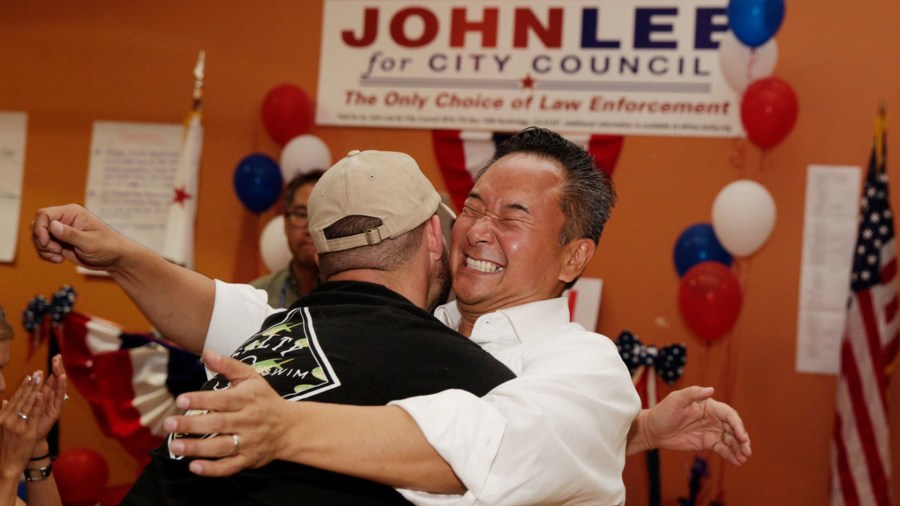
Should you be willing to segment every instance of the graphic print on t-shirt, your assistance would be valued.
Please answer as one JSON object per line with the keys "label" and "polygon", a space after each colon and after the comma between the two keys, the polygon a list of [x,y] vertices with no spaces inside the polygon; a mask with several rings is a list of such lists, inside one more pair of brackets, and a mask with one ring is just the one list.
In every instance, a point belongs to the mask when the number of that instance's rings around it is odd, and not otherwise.
{"label": "graphic print on t-shirt", "polygon": [[[283,318],[254,335],[236,350],[230,357],[252,366],[284,399],[291,401],[300,400],[340,386],[340,381],[320,346],[314,330],[308,310],[304,308],[296,308],[285,312]],[[229,387],[230,382],[219,374],[205,383],[201,390],[221,390]],[[206,414],[206,410],[189,410],[184,414],[189,416]],[[170,434],[169,443],[178,438],[197,436],[186,434]],[[216,434],[208,434],[200,437],[207,438],[216,436]],[[170,457],[176,458],[170,451]]]}
{"label": "graphic print on t-shirt", "polygon": [[[274,390],[288,400],[296,400],[308,397],[325,390],[337,387],[340,383],[317,340],[306,308],[296,308],[288,311],[282,320],[269,326],[249,339],[233,353],[232,357],[251,366],[270,383]],[[203,390],[218,390],[230,386],[227,379],[218,375],[205,384]]]}

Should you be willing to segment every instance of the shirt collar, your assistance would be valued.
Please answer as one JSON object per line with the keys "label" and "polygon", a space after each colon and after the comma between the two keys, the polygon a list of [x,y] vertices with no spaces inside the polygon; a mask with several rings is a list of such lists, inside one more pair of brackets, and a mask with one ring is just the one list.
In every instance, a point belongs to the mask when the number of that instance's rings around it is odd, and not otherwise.
{"label": "shirt collar", "polygon": [[[570,316],[567,297],[560,297],[528,303],[482,315],[477,319],[495,318],[502,315],[509,321],[518,339],[524,342],[546,336],[561,325],[570,322]],[[450,328],[458,329],[461,321],[461,315],[455,300],[435,308],[434,316]]]}

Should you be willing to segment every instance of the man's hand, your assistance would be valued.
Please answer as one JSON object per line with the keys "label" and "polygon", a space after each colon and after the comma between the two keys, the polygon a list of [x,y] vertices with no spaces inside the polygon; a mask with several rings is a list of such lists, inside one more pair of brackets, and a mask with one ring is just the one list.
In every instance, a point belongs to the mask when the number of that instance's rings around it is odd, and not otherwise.
{"label": "man's hand", "polygon": [[633,424],[629,435],[628,446],[628,454],[654,448],[683,451],[712,450],[734,465],[740,465],[747,462],[752,453],[749,436],[738,413],[731,406],[710,398],[715,390],[711,387],[694,386],[673,392],[650,410],[643,410]]}
{"label": "man's hand", "polygon": [[190,471],[203,476],[229,476],[243,469],[260,467],[277,458],[277,450],[282,447],[279,437],[287,432],[285,424],[292,422],[291,416],[281,411],[288,403],[250,366],[229,357],[222,357],[206,349],[203,355],[204,364],[211,370],[221,374],[231,382],[230,389],[184,393],[177,398],[176,405],[182,409],[210,411],[204,414],[193,416],[172,416],[165,421],[164,428],[170,432],[201,434],[219,434],[213,438],[203,439],[179,438],[170,443],[170,449],[174,454],[199,458],[190,463]]}
{"label": "man's hand", "polygon": [[41,258],[52,263],[61,263],[66,260],[84,267],[100,270],[107,270],[115,266],[121,257],[124,246],[128,244],[128,240],[116,232],[100,219],[82,207],[74,204],[45,208],[38,210],[31,225],[32,238],[36,251]]}

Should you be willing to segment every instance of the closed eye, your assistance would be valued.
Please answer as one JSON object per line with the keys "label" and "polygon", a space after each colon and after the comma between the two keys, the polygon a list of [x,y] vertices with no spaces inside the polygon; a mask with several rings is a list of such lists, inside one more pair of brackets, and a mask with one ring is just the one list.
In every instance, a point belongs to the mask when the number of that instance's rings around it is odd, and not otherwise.
{"label": "closed eye", "polygon": [[462,214],[471,217],[479,217],[483,215],[483,212],[468,204],[465,204],[462,210]]}

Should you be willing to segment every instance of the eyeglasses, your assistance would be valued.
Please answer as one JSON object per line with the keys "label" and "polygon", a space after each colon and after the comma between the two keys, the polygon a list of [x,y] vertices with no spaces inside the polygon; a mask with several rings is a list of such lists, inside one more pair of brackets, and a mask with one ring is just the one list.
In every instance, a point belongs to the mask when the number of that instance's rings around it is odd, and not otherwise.
{"label": "eyeglasses", "polygon": [[285,212],[285,219],[293,226],[306,226],[308,223],[308,213],[306,208],[294,208],[296,209],[291,209]]}

